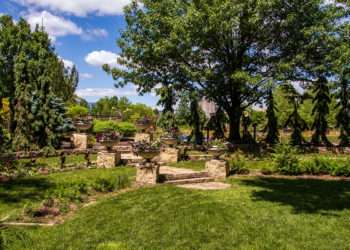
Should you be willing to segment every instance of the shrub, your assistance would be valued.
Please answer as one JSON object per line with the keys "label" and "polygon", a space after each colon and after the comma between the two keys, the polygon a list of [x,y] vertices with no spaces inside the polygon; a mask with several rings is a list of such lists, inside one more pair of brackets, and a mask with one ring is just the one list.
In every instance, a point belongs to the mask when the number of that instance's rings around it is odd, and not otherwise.
{"label": "shrub", "polygon": [[250,172],[248,168],[246,168],[246,159],[244,155],[240,152],[239,151],[237,152],[231,156],[231,158],[229,162],[230,164],[230,173],[233,174],[249,174],[249,172]]}
{"label": "shrub", "polygon": [[74,105],[70,107],[69,106],[67,113],[70,116],[74,118],[77,117],[81,116],[85,116],[88,115],[89,111],[88,108],[78,105]]}
{"label": "shrub", "polygon": [[273,155],[273,159],[275,164],[276,171],[282,174],[289,175],[297,175],[301,173],[299,162],[297,155],[298,152],[297,149],[290,145],[286,144],[280,144],[275,147],[275,151]]}
{"label": "shrub", "polygon": [[137,131],[135,127],[132,123],[125,122],[121,122],[117,124],[117,128],[118,132],[122,134],[123,136],[130,137],[134,135],[136,131]]}
{"label": "shrub", "polygon": [[341,165],[333,167],[331,174],[333,176],[340,176],[349,177],[350,175],[350,167],[346,164],[341,164]]}
{"label": "shrub", "polygon": [[93,126],[93,132],[96,133],[102,133],[107,131],[111,131],[118,132],[118,126],[117,122],[113,121],[107,121],[95,120]]}

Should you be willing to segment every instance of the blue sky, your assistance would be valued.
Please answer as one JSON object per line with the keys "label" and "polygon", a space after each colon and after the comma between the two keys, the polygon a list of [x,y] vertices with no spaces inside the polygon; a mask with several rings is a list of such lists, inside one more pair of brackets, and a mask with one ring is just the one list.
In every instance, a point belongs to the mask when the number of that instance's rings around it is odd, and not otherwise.
{"label": "blue sky", "polygon": [[117,46],[116,41],[125,25],[122,9],[131,0],[1,0],[0,7],[0,13],[10,15],[17,19],[23,16],[33,27],[37,23],[43,23],[47,31],[54,42],[57,54],[62,58],[68,67],[73,63],[76,65],[80,73],[80,79],[77,94],[89,101],[93,102],[104,96],[126,96],[133,102],[137,102],[144,103],[151,106],[156,106],[157,98],[151,94],[143,96],[138,96],[134,86],[130,85],[122,89],[116,89],[112,79],[101,68],[101,64],[107,63],[117,67],[116,59],[120,51]]}

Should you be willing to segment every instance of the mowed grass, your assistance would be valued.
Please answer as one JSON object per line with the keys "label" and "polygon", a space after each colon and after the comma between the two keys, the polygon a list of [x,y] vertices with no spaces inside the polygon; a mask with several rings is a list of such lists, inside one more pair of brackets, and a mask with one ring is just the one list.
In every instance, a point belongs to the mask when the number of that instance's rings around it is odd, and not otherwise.
{"label": "mowed grass", "polygon": [[[60,157],[42,157],[37,159],[34,165],[35,168],[43,167],[47,168],[51,168],[56,167],[56,168],[60,167],[61,164]],[[81,165],[86,163],[85,156],[83,155],[68,155],[66,158],[65,164],[74,165]],[[91,154],[90,157],[90,161],[96,161],[97,157],[97,154]],[[19,161],[24,164],[28,163],[29,165],[30,161],[29,159],[24,159],[26,160],[21,160]]]}
{"label": "mowed grass", "polygon": [[4,249],[75,249],[129,249],[158,250],[215,249],[219,250],[234,249],[350,249],[350,182],[340,182],[316,180],[293,180],[248,178],[238,179],[233,178],[226,181],[233,185],[230,189],[218,191],[207,191],[189,190],[165,185],[140,189],[105,200],[93,206],[82,209],[74,217],[63,224],[50,228],[38,228],[34,229],[14,228],[5,229],[1,232]]}
{"label": "mowed grass", "polygon": [[80,170],[69,172],[51,174],[46,176],[37,176],[21,178],[5,183],[0,183],[0,220],[5,217],[9,216],[13,218],[22,213],[24,208],[28,206],[34,206],[41,203],[45,199],[49,197],[53,194],[67,192],[75,185],[97,182],[100,180],[111,179],[115,178],[116,183],[118,181],[118,177],[124,177],[133,179],[135,175],[135,169],[123,167],[112,169],[92,169]]}

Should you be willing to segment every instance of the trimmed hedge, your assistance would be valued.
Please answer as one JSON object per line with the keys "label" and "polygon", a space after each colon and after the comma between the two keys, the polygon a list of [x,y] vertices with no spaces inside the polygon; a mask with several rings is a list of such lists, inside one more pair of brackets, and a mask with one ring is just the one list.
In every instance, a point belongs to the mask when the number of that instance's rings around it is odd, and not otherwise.
{"label": "trimmed hedge", "polygon": [[93,132],[96,133],[101,133],[109,130],[111,131],[118,132],[124,136],[128,136],[126,137],[132,136],[135,134],[136,130],[136,128],[132,123],[124,122],[107,121],[95,120],[93,126]]}

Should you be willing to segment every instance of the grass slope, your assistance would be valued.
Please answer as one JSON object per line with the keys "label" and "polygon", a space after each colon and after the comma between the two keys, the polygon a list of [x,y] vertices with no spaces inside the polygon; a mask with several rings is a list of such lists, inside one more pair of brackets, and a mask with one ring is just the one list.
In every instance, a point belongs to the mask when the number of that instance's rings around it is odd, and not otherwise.
{"label": "grass slope", "polygon": [[141,189],[112,198],[82,210],[68,222],[53,228],[37,229],[6,229],[1,232],[4,249],[101,249],[148,249],[152,250],[177,249],[181,250],[192,249],[215,249],[219,250],[230,249],[349,249],[350,237],[350,182],[344,182],[301,180],[287,180],[246,178],[228,180],[232,185],[231,189],[216,191],[206,191],[188,190],[170,186],[163,186]]}
{"label": "grass slope", "polygon": [[21,178],[7,183],[0,183],[0,219],[9,215],[14,218],[21,213],[24,207],[39,204],[45,199],[49,197],[53,194],[59,194],[66,193],[73,189],[73,185],[79,185],[97,182],[101,180],[115,179],[117,181],[118,176],[125,176],[131,178],[135,175],[135,170],[131,168],[121,167],[120,168],[110,169],[101,169],[79,170],[71,172],[58,173],[45,176],[37,176]]}

